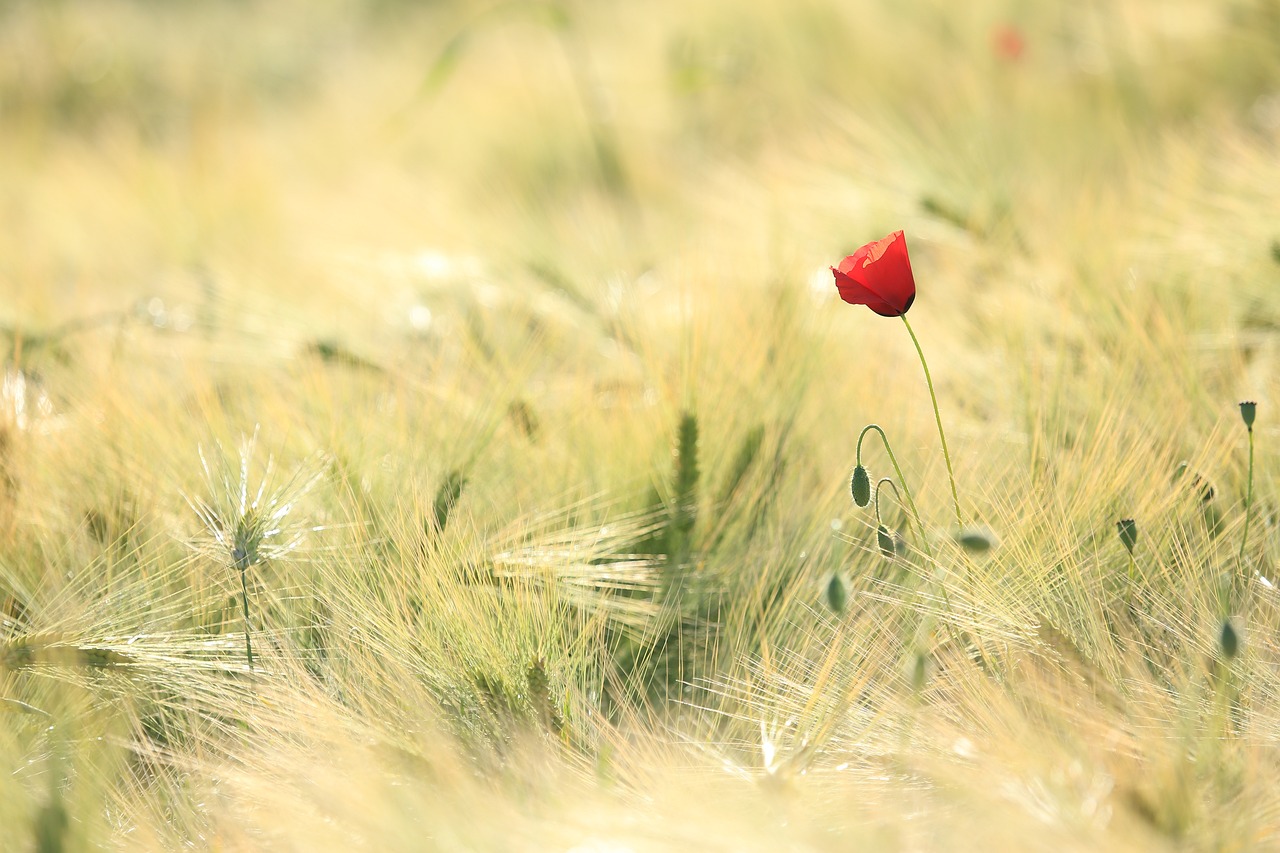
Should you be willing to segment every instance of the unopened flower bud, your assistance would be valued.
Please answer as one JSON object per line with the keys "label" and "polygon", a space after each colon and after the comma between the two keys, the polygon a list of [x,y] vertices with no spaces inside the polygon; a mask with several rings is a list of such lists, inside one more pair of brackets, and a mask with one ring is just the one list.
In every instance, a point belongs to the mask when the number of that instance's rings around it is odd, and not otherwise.
{"label": "unopened flower bud", "polygon": [[971,526],[959,529],[955,535],[956,541],[967,551],[974,554],[984,553],[994,548],[996,544],[996,538],[991,530],[983,526]]}
{"label": "unopened flower bud", "polygon": [[877,540],[879,548],[883,556],[887,559],[893,559],[896,555],[896,550],[894,538],[886,526],[880,525],[877,530]]}
{"label": "unopened flower bud", "polygon": [[926,683],[928,674],[928,658],[926,654],[922,652],[916,654],[912,663],[909,674],[911,686],[914,692],[919,693],[924,687]]}
{"label": "unopened flower bud", "polygon": [[1221,652],[1224,658],[1229,661],[1235,658],[1239,651],[1239,637],[1230,619],[1226,618],[1222,622],[1219,639]]}
{"label": "unopened flower bud", "polygon": [[836,572],[832,576],[826,587],[826,601],[828,606],[835,614],[840,615],[844,613],[848,600],[848,589],[840,573]]}
{"label": "unopened flower bud", "polygon": [[851,482],[851,491],[853,500],[858,507],[865,507],[869,504],[871,497],[871,488],[869,475],[865,467],[858,465],[854,470]]}

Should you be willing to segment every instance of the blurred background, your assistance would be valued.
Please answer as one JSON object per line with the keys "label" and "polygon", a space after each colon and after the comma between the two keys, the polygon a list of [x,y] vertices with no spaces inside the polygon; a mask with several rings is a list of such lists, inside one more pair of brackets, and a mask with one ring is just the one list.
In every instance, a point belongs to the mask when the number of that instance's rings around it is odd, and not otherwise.
{"label": "blurred background", "polygon": [[[645,2],[339,2],[8,1],[0,5],[0,284],[8,294],[3,317],[39,325],[155,298],[174,325],[209,323],[211,310],[265,312],[286,338],[302,327],[341,337],[430,322],[429,292],[442,278],[480,274],[502,287],[529,279],[595,303],[610,286],[630,295],[644,274],[683,252],[697,252],[725,277],[824,266],[842,252],[902,225],[927,241],[1003,237],[1027,251],[1139,182],[1149,211],[1164,178],[1150,174],[1151,151],[1181,137],[1186,161],[1201,161],[1204,142],[1273,139],[1280,124],[1280,7],[1274,0],[1096,3],[990,2]],[[242,290],[266,299],[252,310]]]}

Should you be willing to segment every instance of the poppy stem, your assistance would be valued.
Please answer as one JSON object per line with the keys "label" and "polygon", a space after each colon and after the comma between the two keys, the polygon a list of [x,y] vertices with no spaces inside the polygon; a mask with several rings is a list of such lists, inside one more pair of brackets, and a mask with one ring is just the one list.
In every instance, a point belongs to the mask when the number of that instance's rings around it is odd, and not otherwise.
{"label": "poppy stem", "polygon": [[[857,464],[861,465],[861,449],[863,440],[868,432],[873,430],[878,433],[900,484],[916,524],[922,549],[932,562],[933,556],[927,542],[926,531],[910,490],[903,475],[901,468],[891,447],[884,431],[879,425],[873,423],[865,426],[859,436],[856,453]],[[878,522],[879,518],[878,502],[876,508]],[[878,500],[878,487],[876,496]]]}
{"label": "poppy stem", "polygon": [[250,628],[246,571],[241,570],[242,588],[242,600],[245,629],[245,639],[247,660],[249,669],[253,671],[253,658],[251,646]]}
{"label": "poppy stem", "polygon": [[875,491],[874,506],[876,521],[878,526],[883,524],[879,502],[881,486],[886,484],[893,488],[895,496],[900,504],[902,503],[897,486],[892,479],[886,477],[879,480],[876,485]]}
{"label": "poppy stem", "polygon": [[920,343],[904,313],[899,316],[908,332],[919,356],[932,402],[949,479],[956,519],[957,526],[962,528],[963,524],[951,459],[941,419],[936,395],[928,366]]}
{"label": "poppy stem", "polygon": [[1254,458],[1254,433],[1251,424],[1248,428],[1249,450],[1249,457],[1248,480],[1244,526],[1239,559],[1240,564],[1243,570],[1251,516],[1251,508],[1253,500]]}
{"label": "poppy stem", "polygon": [[1133,591],[1137,584],[1137,575],[1135,557],[1131,551],[1128,556],[1128,575],[1129,583],[1126,589],[1126,605],[1131,604]]}
{"label": "poppy stem", "polygon": [[[865,426],[859,435],[856,452],[857,464],[861,466],[861,449],[863,440],[869,431],[874,431],[878,433],[901,486],[901,494],[905,495],[909,507],[917,528],[921,548],[930,562],[937,566],[928,543],[926,531],[910,490],[884,431],[879,425],[873,423]],[[899,494],[898,488],[889,478],[882,478],[875,486],[874,507],[878,529],[882,523],[879,502],[880,484],[887,482],[894,487],[895,495]],[[948,612],[953,611],[945,581],[938,579],[937,584]],[[958,641],[950,623],[944,623],[948,634],[954,643]],[[927,621],[931,622],[934,617],[930,616]]]}

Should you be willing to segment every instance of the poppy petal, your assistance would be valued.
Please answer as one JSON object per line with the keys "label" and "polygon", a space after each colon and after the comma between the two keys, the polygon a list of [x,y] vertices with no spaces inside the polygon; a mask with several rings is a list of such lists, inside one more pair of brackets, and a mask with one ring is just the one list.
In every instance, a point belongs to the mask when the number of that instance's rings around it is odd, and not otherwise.
{"label": "poppy petal", "polygon": [[840,262],[839,266],[831,268],[842,300],[850,303],[865,305],[881,316],[899,316],[906,313],[914,301],[915,291],[914,278],[903,232],[896,231],[882,239],[866,244]]}

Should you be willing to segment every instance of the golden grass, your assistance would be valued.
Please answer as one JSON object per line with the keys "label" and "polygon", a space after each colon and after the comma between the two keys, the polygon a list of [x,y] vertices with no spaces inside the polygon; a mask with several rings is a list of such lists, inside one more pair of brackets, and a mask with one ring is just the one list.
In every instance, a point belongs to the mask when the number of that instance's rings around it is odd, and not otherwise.
{"label": "golden grass", "polygon": [[[220,4],[107,2],[0,4],[0,736],[0,825],[16,849],[417,850],[1271,849],[1280,846],[1277,558],[1280,240],[1273,188],[1280,184],[1280,11],[1272,1],[1080,7],[802,2],[414,4],[389,0]],[[838,302],[826,268],[855,246],[905,228],[920,290],[910,318],[931,361],[967,518],[994,530],[999,547],[971,556],[952,540],[950,495],[920,366],[901,325]],[[847,484],[858,430],[871,421],[887,430],[924,515],[932,561],[889,501],[884,507],[913,548],[894,562],[881,557],[870,512],[851,505]],[[248,573],[255,666],[247,666],[234,543],[240,482],[262,483],[281,523]],[[1247,443],[1235,403],[1259,400],[1253,520],[1242,566]],[[1026,54],[1001,58],[991,36],[1004,23],[1022,30]],[[1229,663],[1219,647],[1224,595],[1242,646]],[[1114,523],[1136,518],[1135,584]],[[848,584],[843,614],[824,604],[833,573]],[[863,455],[874,481],[891,467],[872,440]]]}

